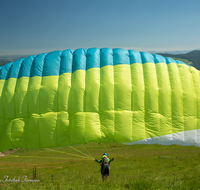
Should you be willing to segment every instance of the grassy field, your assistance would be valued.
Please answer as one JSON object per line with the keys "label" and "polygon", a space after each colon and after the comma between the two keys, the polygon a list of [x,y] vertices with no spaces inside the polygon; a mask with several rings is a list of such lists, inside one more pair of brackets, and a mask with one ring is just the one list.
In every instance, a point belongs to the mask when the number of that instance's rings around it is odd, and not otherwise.
{"label": "grassy field", "polygon": [[[200,189],[200,149],[194,146],[188,147],[184,147],[176,145],[165,146],[159,145],[133,145],[131,146],[113,143],[109,144],[104,144],[90,143],[88,144],[62,148],[31,150],[18,149],[2,152],[6,155],[0,158],[0,189],[56,189],[54,190],[63,189],[81,189],[89,190],[100,189],[112,189],[114,190],[121,189]],[[106,152],[110,158],[115,157],[115,160],[111,164],[111,171],[109,179],[105,182],[102,182],[100,171],[100,165],[96,162],[94,162],[94,158],[100,159],[103,152]]]}

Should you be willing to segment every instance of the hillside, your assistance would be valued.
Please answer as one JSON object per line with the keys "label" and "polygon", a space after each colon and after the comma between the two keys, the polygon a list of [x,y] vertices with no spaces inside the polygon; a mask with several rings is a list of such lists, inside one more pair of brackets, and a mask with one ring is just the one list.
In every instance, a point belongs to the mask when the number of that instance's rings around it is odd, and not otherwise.
{"label": "hillside", "polygon": [[[156,53],[165,57],[170,57],[174,59],[179,59],[177,60],[183,59],[182,61],[186,63],[186,64],[190,64],[191,65],[190,61],[191,63],[192,61],[192,67],[193,65],[196,69],[200,70],[200,50],[196,50],[192,51],[188,53],[184,54],[179,54],[175,55],[171,54],[160,53]],[[187,60],[190,62],[185,61]]]}

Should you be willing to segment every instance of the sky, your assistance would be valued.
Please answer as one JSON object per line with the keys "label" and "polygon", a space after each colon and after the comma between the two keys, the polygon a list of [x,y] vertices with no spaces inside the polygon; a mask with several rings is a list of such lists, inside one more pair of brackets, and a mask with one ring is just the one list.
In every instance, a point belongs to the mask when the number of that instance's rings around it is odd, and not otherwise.
{"label": "sky", "polygon": [[185,50],[192,50],[200,48],[200,26],[199,22],[200,16],[200,0],[0,0],[0,55],[31,55],[58,50],[85,48],[90,48],[94,47],[101,48],[118,48],[133,49],[139,51],[155,51],[160,52],[164,51]]}

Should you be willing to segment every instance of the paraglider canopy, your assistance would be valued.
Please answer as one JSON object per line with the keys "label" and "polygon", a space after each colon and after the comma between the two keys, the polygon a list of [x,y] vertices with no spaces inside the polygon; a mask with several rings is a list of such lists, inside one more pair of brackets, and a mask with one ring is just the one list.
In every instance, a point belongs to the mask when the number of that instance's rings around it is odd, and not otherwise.
{"label": "paraglider canopy", "polygon": [[145,52],[140,52],[132,50],[102,48],[104,49],[93,48],[88,49],[84,49],[57,51],[32,56],[12,62],[0,67],[0,151],[19,147],[28,148],[58,147],[91,142],[96,142],[103,143],[114,142],[134,144],[135,143],[147,143],[192,145],[199,146],[200,126],[200,88],[199,71],[194,68],[187,65],[182,62]]}

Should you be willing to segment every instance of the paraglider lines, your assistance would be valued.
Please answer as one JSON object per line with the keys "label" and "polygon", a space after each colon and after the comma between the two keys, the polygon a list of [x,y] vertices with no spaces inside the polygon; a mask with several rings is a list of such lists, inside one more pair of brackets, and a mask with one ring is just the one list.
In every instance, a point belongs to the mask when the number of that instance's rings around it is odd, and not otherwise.
{"label": "paraglider lines", "polygon": [[22,156],[12,155],[8,155],[10,156],[2,157],[3,158],[13,158],[14,157],[19,158],[17,157],[21,158],[19,157],[32,158],[37,158],[50,159],[56,159],[54,158],[59,159],[74,159],[72,158],[68,158],[54,157],[46,157],[32,156]]}
{"label": "paraglider lines", "polygon": [[92,156],[90,152],[85,148],[86,147],[82,145],[82,146],[87,152],[91,157],[92,158],[94,158],[94,156]]}
{"label": "paraglider lines", "polygon": [[93,160],[93,158],[91,159],[91,158],[87,156],[87,157],[79,155],[69,153],[61,151],[51,149],[47,148],[44,148],[51,151],[60,152],[58,153],[68,154],[74,156],[88,159],[92,160]]}
{"label": "paraglider lines", "polygon": [[95,157],[91,157],[77,149],[71,146],[68,146],[71,148],[78,152],[79,152],[84,155],[88,157],[88,158],[93,160],[94,158]]}

